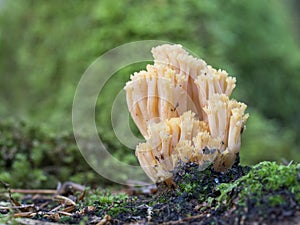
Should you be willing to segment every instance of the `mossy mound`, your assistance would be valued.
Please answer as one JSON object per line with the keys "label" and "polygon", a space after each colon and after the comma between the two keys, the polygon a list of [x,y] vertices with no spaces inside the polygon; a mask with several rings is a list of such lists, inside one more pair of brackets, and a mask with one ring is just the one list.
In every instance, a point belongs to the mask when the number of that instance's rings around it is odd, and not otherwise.
{"label": "mossy mound", "polygon": [[174,171],[174,185],[159,184],[157,193],[155,194],[129,196],[125,194],[112,194],[101,191],[88,192],[83,201],[78,201],[70,216],[61,216],[60,220],[55,220],[44,213],[38,213],[31,219],[72,224],[95,224],[104,222],[100,224],[126,224],[130,223],[137,224],[295,224],[300,218],[300,164],[280,165],[273,162],[262,162],[250,168],[241,166],[237,163],[225,173],[215,172],[211,165],[204,169],[193,163],[180,163]]}
{"label": "mossy mound", "polygon": [[297,217],[299,220],[300,200],[300,164],[283,165],[279,165],[273,162],[263,162],[253,167],[242,167],[237,163],[229,170],[225,173],[215,172],[210,166],[204,170],[194,163],[180,164],[174,172],[174,180],[176,187],[169,187],[168,189],[163,185],[159,189],[160,191],[154,196],[132,202],[130,207],[134,209],[130,214],[126,213],[121,213],[115,217],[117,221],[132,222],[139,222],[151,224],[165,223],[166,224],[250,224],[254,222],[269,224],[283,224],[281,223],[293,224]]}
{"label": "mossy mound", "polygon": [[293,224],[299,216],[300,204],[300,164],[283,165],[279,165],[273,162],[263,162],[251,168],[239,166],[237,162],[232,168],[225,173],[215,172],[210,166],[204,170],[194,163],[185,164],[181,163],[174,172],[174,176],[175,188],[169,188],[162,184],[159,190],[164,190],[151,198],[141,201],[136,201],[134,205],[135,211],[132,215],[121,213],[117,218],[128,221],[134,222],[135,218],[139,218],[150,224],[163,223],[170,224],[174,223],[187,224],[250,224],[254,222],[270,224],[276,223],[280,224],[285,222]]}
{"label": "mossy mound", "polygon": [[158,184],[158,194],[151,196],[142,196],[126,199],[126,203],[121,203],[120,213],[115,213],[118,211],[115,207],[114,213],[110,215],[112,224],[136,222],[144,224],[157,224],[161,223],[168,224],[250,224],[254,222],[269,224],[293,224],[299,216],[300,204],[300,164],[280,165],[273,162],[263,162],[251,168],[240,166],[237,162],[232,168],[225,173],[215,172],[211,165],[204,169],[193,163],[181,163],[174,172],[174,185]]}

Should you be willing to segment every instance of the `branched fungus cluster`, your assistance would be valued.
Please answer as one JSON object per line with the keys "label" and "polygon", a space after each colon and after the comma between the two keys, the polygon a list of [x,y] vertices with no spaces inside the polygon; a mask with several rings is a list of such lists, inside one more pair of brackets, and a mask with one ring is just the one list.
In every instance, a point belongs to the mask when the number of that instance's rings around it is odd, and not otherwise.
{"label": "branched fungus cluster", "polygon": [[179,45],[171,45],[165,44],[152,49],[154,60],[154,65],[147,65],[146,70],[134,73],[125,87],[128,107],[134,121],[147,142],[138,144],[136,151],[136,155],[142,167],[148,176],[155,182],[159,182],[169,179],[172,175],[172,171],[179,161],[187,162],[192,161],[204,166],[207,162],[212,162],[216,171],[224,171],[232,166],[240,149],[242,130],[249,115],[245,113],[246,105],[229,98],[235,86],[236,78],[228,76],[224,70],[217,70],[208,65],[202,60],[192,56]]}

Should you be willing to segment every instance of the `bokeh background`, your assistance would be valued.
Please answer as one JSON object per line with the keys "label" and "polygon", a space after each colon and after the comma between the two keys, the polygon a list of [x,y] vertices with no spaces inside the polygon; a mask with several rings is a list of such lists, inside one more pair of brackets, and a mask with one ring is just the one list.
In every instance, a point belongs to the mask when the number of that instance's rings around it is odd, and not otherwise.
{"label": "bokeh background", "polygon": [[[213,1],[207,0],[172,1],[164,0],[145,1],[117,0],[86,1],[72,0],[58,1],[0,0],[0,179],[14,187],[32,188],[43,187],[55,187],[58,181],[70,180],[89,185],[110,184],[89,167],[80,155],[73,136],[71,118],[73,97],[77,85],[83,73],[96,58],[110,49],[132,41],[155,39],[179,43],[192,51],[216,68],[224,69],[237,78],[238,83],[233,96],[240,101],[247,103],[250,116],[242,141],[241,162],[245,164],[253,164],[265,160],[274,160],[279,162],[300,161],[300,106],[300,5],[298,0],[271,0],[267,1],[255,0],[250,1],[224,0]],[[134,152],[118,141],[111,127],[110,120],[111,106],[116,95],[122,88],[132,72],[143,68],[146,64],[135,64],[119,71],[102,92],[96,108],[99,133],[112,153],[121,160],[131,163],[136,163]]]}

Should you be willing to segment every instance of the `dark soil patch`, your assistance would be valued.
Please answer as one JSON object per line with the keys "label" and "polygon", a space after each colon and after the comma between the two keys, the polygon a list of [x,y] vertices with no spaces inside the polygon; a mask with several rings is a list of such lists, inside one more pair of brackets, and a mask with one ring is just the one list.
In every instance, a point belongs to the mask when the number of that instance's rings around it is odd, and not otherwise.
{"label": "dark soil patch", "polygon": [[[155,194],[136,194],[132,195],[118,194],[113,195],[102,191],[94,191],[84,197],[81,193],[77,194],[70,192],[64,194],[67,199],[41,196],[26,196],[21,205],[29,206],[22,209],[15,207],[15,213],[23,213],[34,220],[38,220],[40,225],[44,222],[52,222],[64,224],[115,224],[218,224],[222,225],[231,224],[299,224],[300,218],[300,182],[299,178],[300,170],[299,164],[286,166],[268,162],[264,162],[252,168],[240,166],[237,161],[234,166],[226,172],[222,173],[214,171],[211,165],[204,169],[193,163],[180,163],[173,173],[173,182],[159,184]],[[9,210],[1,210],[0,215],[9,214]],[[18,222],[26,224],[24,219],[22,215]]]}

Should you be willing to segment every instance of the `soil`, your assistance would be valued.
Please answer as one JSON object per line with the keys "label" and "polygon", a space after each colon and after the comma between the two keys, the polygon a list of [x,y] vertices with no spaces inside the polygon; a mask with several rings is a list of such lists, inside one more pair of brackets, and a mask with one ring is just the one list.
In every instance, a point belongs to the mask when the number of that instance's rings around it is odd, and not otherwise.
{"label": "soil", "polygon": [[[17,222],[21,224],[105,224],[197,224],[201,225],[210,224],[228,225],[237,224],[300,224],[300,207],[298,198],[300,194],[284,186],[279,186],[274,189],[265,190],[261,196],[250,190],[246,196],[240,193],[245,193],[245,187],[241,183],[235,185],[238,180],[248,174],[251,168],[242,166],[237,161],[231,169],[223,173],[214,171],[211,165],[204,169],[193,163],[180,163],[173,173],[173,181],[168,183],[161,183],[155,188],[140,187],[140,193],[131,189],[126,190],[129,196],[122,194],[113,195],[102,192],[102,197],[98,194],[91,194],[84,196],[83,192],[76,195],[71,189],[57,197],[41,195],[24,195],[20,205],[11,197],[14,206],[13,210],[1,208],[0,215],[12,215],[18,217]],[[300,185],[299,170],[299,165],[297,171],[296,185]],[[223,188],[224,184],[233,185]],[[143,190],[147,190],[145,194]]]}

